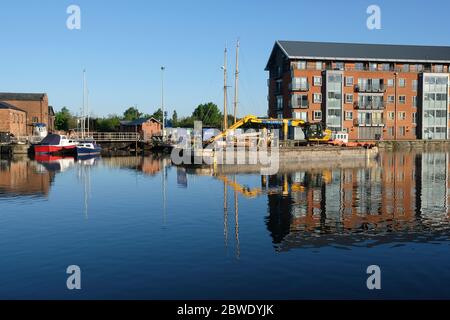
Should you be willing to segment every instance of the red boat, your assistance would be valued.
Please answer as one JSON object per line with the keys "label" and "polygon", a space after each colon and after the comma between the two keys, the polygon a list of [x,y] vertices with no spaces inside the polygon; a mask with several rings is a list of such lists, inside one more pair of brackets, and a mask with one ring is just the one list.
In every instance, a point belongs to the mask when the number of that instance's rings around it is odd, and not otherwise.
{"label": "red boat", "polygon": [[69,139],[65,135],[50,134],[40,143],[34,146],[34,150],[36,154],[67,154],[76,153],[76,149],[77,145],[76,141]]}

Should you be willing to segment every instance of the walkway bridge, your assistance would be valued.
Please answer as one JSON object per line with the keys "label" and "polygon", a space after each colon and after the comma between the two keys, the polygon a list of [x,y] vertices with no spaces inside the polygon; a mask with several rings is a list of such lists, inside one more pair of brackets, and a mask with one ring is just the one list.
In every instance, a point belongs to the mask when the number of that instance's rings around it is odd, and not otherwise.
{"label": "walkway bridge", "polygon": [[93,139],[97,142],[103,143],[126,142],[145,142],[151,140],[149,139],[144,139],[144,137],[142,137],[140,133],[126,132],[99,132],[97,133],[92,133],[92,135]]}

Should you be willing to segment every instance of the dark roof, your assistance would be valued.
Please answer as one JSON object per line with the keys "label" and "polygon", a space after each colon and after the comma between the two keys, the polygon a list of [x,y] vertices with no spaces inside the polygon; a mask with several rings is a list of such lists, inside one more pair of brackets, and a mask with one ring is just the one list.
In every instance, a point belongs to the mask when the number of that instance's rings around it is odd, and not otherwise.
{"label": "dark roof", "polygon": [[45,93],[0,93],[0,101],[9,101],[13,100],[20,101],[40,101],[44,99],[46,95]]}
{"label": "dark roof", "polygon": [[293,41],[276,41],[274,50],[278,48],[288,57],[292,59],[301,58],[342,59],[384,61],[423,62],[450,62],[450,47],[438,46],[400,45],[373,44],[337,43],[315,42]]}
{"label": "dark roof", "polygon": [[152,117],[153,118],[143,118],[132,121],[120,121],[120,125],[125,126],[138,126],[143,124],[151,120],[156,122],[161,123],[161,122],[156,119]]}
{"label": "dark roof", "polygon": [[5,102],[0,102],[0,109],[9,109],[25,112],[25,111],[18,108],[12,105]]}

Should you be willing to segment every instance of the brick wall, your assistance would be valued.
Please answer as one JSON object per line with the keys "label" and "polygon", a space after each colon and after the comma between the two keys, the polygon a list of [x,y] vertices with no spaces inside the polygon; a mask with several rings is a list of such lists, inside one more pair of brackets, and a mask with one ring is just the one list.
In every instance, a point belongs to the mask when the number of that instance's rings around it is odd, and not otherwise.
{"label": "brick wall", "polygon": [[32,135],[33,131],[33,123],[41,123],[45,124],[49,127],[48,102],[47,95],[40,101],[31,101],[11,100],[9,101],[5,100],[4,102],[8,103],[20,109],[25,111],[27,114],[27,122],[26,120],[27,128],[27,135]]}
{"label": "brick wall", "polygon": [[162,128],[161,124],[157,123],[159,122],[150,121],[145,123],[144,123],[142,127],[142,132],[146,138],[147,138],[152,136],[161,134]]}
{"label": "brick wall", "polygon": [[27,135],[26,120],[26,113],[22,111],[18,110],[10,109],[0,109],[0,132],[8,132],[13,134],[16,136],[23,136]]}

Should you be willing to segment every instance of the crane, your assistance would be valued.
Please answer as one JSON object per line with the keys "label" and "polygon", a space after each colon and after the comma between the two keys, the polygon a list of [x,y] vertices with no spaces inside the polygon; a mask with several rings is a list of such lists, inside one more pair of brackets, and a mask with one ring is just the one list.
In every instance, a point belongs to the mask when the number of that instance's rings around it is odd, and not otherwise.
{"label": "crane", "polygon": [[303,128],[306,141],[310,142],[325,143],[329,142],[331,140],[332,134],[331,130],[324,128],[323,123],[311,123],[296,119],[284,119],[262,118],[252,115],[247,115],[224,131],[208,140],[205,144],[209,145],[227,136],[237,129],[245,125],[250,124],[258,125],[266,127],[282,127],[284,139],[287,140],[289,127],[299,127]]}

